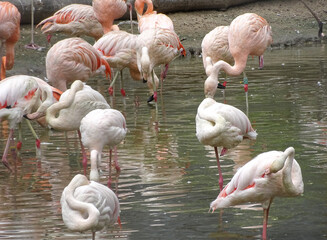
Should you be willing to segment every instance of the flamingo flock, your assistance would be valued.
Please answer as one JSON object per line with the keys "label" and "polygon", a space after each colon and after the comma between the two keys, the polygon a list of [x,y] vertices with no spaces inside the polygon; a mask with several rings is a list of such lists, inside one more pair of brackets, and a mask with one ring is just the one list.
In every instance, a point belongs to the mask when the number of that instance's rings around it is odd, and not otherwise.
{"label": "flamingo flock", "polygon": [[[122,70],[127,67],[133,80],[142,80],[147,83],[150,93],[147,102],[156,101],[159,82],[166,78],[169,64],[176,58],[187,54],[174,28],[173,22],[167,15],[154,11],[152,0],[136,0],[134,7],[138,18],[139,34],[133,34],[119,29],[114,20],[122,17],[128,9],[132,10],[131,5],[124,0],[93,0],[92,5],[70,4],[39,23],[42,33],[49,35],[48,42],[52,33],[62,33],[72,36],[54,44],[47,52],[46,61],[46,72],[49,84],[35,76],[17,75],[5,78],[5,72],[14,66],[14,45],[19,40],[20,24],[20,14],[15,6],[8,2],[0,2],[0,50],[1,56],[0,107],[0,121],[8,120],[10,131],[2,159],[3,164],[12,172],[12,168],[7,158],[10,145],[14,144],[13,132],[25,118],[28,123],[32,120],[43,120],[48,127],[58,131],[78,131],[82,150],[84,174],[77,174],[62,192],[61,203],[63,221],[69,230],[80,231],[92,230],[92,239],[95,239],[95,232],[120,221],[120,209],[118,197],[111,190],[111,151],[125,139],[127,132],[126,120],[123,114],[109,105],[104,96],[85,83],[94,75],[101,73],[111,78],[111,71],[117,71],[110,85],[109,94],[113,91],[112,86],[119,72],[121,73],[121,94],[126,95],[123,85]],[[217,198],[209,205],[213,213],[217,209],[249,202],[262,203],[264,211],[262,239],[267,239],[267,225],[270,206],[274,197],[294,197],[303,194],[303,183],[300,165],[295,159],[295,149],[291,146],[284,151],[271,151],[260,154],[239,169],[229,183],[224,186],[223,177],[218,150],[221,146],[220,157],[224,156],[228,149],[234,148],[246,138],[255,141],[258,133],[253,127],[248,116],[237,108],[214,100],[219,83],[219,72],[224,71],[227,75],[236,76],[244,73],[248,56],[259,56],[260,67],[263,67],[263,54],[272,41],[272,31],[268,22],[262,17],[254,13],[245,13],[235,18],[229,26],[219,26],[205,36],[202,43],[202,52],[203,64],[207,77],[204,83],[204,99],[198,106],[195,119],[196,135],[200,143],[214,147],[219,176],[218,184],[220,191]],[[110,147],[108,187],[100,183],[101,155],[105,146]],[[87,179],[87,156],[84,146],[90,150],[90,175]],[[80,37],[92,36],[96,42],[92,45]],[[161,66],[160,80],[155,73],[156,66]],[[119,164],[115,158],[116,171],[120,171]],[[243,85],[247,94],[247,81]],[[38,149],[40,144],[36,136]]]}

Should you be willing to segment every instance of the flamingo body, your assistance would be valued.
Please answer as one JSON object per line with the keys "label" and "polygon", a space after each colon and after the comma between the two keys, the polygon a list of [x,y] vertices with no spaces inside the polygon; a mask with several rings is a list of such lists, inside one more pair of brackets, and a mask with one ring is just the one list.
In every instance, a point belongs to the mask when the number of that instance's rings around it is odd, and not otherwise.
{"label": "flamingo body", "polygon": [[141,80],[142,77],[138,69],[137,62],[136,52],[137,36],[124,31],[119,30],[117,31],[111,31],[106,34],[97,41],[93,46],[96,49],[102,52],[106,58],[107,61],[111,67],[120,70],[122,70],[127,67],[129,69],[131,77],[135,80]]}
{"label": "flamingo body", "polygon": [[68,229],[81,232],[90,230],[94,233],[101,230],[105,227],[112,225],[119,219],[120,209],[119,201],[115,193],[107,187],[94,181],[89,181],[84,175],[78,174],[71,181],[68,186],[66,186],[62,193],[61,199],[62,217],[64,222]]}
{"label": "flamingo body", "polygon": [[196,135],[198,139],[202,144],[209,145],[215,147],[223,147],[227,149],[235,147],[245,138],[256,139],[257,133],[253,129],[251,124],[247,116],[240,110],[230,105],[216,102],[216,101],[210,98],[205,98],[201,103],[198,108],[196,119]]}
{"label": "flamingo body", "polygon": [[[1,71],[0,80],[5,78],[5,73],[6,69],[9,70],[13,68],[14,62],[14,48],[16,43],[20,37],[20,25],[21,15],[16,7],[12,3],[8,2],[0,2],[0,56],[1,66],[0,73]],[[5,54],[3,53],[5,50]],[[5,58],[3,59],[3,55]]]}
{"label": "flamingo body", "polygon": [[62,91],[66,91],[68,84],[76,80],[87,81],[91,76],[100,72],[104,72],[108,75],[112,74],[111,73],[110,66],[96,49],[86,41],[80,38],[70,38],[59,41],[55,44],[51,48],[48,52],[46,58],[46,70],[49,81],[52,85]]}
{"label": "flamingo body", "polygon": [[99,181],[98,167],[101,162],[101,154],[104,146],[108,145],[110,149],[117,145],[124,140],[127,132],[126,123],[125,117],[118,110],[112,109],[96,109],[89,113],[82,119],[80,128],[81,136],[82,141],[83,145],[89,148],[91,153],[91,163],[90,180]]}
{"label": "flamingo body", "polygon": [[93,0],[92,3],[95,14],[98,20],[101,24],[105,33],[109,33],[112,29],[114,20],[120,18],[125,14],[127,10],[127,6],[125,1],[123,0]]}
{"label": "flamingo body", "polygon": [[266,239],[266,232],[270,205],[274,197],[296,197],[303,193],[304,187],[300,165],[298,163],[294,158],[295,151],[293,147],[289,147],[284,152],[280,151],[273,151],[262,153],[253,159],[238,170],[231,180],[210,205],[210,209],[214,210],[218,208],[225,208],[231,206],[249,202],[262,203],[264,210],[263,233],[263,239]]}
{"label": "flamingo body", "polygon": [[207,63],[206,58],[209,57],[211,58],[212,62],[216,62],[220,60],[223,60],[230,64],[234,64],[234,59],[229,50],[228,36],[229,30],[229,26],[218,26],[211,31],[207,34],[206,34],[201,43],[202,53],[203,64],[205,69],[207,68]]}
{"label": "flamingo body", "polygon": [[42,26],[41,30],[43,34],[63,33],[71,36],[75,36],[79,37],[84,35],[92,37],[96,40],[100,38],[103,34],[102,26],[99,22],[95,16],[92,6],[81,4],[71,4],[64,7],[56,12],[52,16],[41,21],[36,27]]}
{"label": "flamingo body", "polygon": [[89,86],[84,84],[79,80],[76,80],[69,89],[62,94],[58,102],[54,104],[47,109],[46,116],[46,121],[50,127],[56,130],[62,131],[66,131],[79,130],[80,125],[82,118],[86,115],[91,111],[98,108],[105,109],[110,108],[104,97],[98,92],[94,90]]}

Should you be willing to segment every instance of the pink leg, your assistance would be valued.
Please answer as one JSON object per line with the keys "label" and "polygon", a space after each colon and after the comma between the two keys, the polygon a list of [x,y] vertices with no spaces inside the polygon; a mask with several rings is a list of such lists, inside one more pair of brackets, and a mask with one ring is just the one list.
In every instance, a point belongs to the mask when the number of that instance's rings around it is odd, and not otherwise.
{"label": "pink leg", "polygon": [[9,164],[7,160],[7,157],[10,144],[11,139],[13,135],[13,129],[10,129],[9,135],[7,141],[4,152],[2,158],[2,163],[7,167],[10,172],[12,172],[12,169],[11,169]]}
{"label": "pink leg", "polygon": [[117,147],[115,145],[114,150],[115,154],[114,158],[115,166],[116,171],[119,172],[121,171],[120,167],[118,163],[117,151]]}
{"label": "pink leg", "polygon": [[109,176],[108,183],[107,184],[110,189],[111,187],[111,179],[112,181],[111,176],[112,174],[111,169],[112,155],[112,149],[110,149],[109,154]]}
{"label": "pink leg", "polygon": [[83,160],[82,162],[84,170],[84,175],[86,176],[87,163],[87,159],[86,152],[81,140],[81,134],[79,130],[77,131],[78,133],[79,139],[81,147],[82,154]]}
{"label": "pink leg", "polygon": [[271,202],[270,200],[268,207],[263,209],[264,213],[263,222],[263,224],[262,239],[265,240],[267,239],[267,229],[268,219],[269,211],[271,203]]}
{"label": "pink leg", "polygon": [[217,147],[214,147],[215,151],[216,159],[217,159],[217,163],[219,175],[219,181],[220,191],[222,191],[223,187],[223,178],[220,164],[218,152]]}

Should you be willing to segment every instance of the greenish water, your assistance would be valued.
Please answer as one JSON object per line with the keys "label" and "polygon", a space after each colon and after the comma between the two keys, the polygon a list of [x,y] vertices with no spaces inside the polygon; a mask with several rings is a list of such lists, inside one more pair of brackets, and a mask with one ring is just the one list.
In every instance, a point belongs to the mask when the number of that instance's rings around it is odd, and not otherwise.
{"label": "greenish water", "polygon": [[[108,81],[100,77],[92,78],[88,84],[103,93],[112,106],[125,114],[129,131],[125,141],[118,146],[118,158],[121,168],[120,176],[114,176],[121,206],[122,230],[117,226],[96,234],[97,239],[261,239],[262,210],[260,205],[248,205],[244,208],[236,207],[208,214],[209,204],[218,196],[218,173],[213,148],[203,146],[195,137],[195,117],[198,106],[203,98],[203,84],[205,77],[201,57],[177,58],[171,65],[158,101],[158,114],[153,106],[146,103],[148,90],[145,84],[131,80],[125,71],[126,106],[119,94],[112,100],[107,93]],[[220,159],[226,184],[238,168],[261,152],[273,150],[283,150],[292,145],[296,151],[295,157],[301,166],[305,188],[304,195],[296,198],[275,198],[270,211],[268,234],[268,239],[327,239],[327,119],[326,115],[327,99],[327,50],[325,44],[313,44],[300,47],[265,52],[265,69],[257,70],[257,60],[249,59],[247,74],[249,81],[249,117],[258,133],[256,142],[245,141]],[[69,132],[66,138],[64,133],[46,130],[32,123],[42,140],[41,156],[36,156],[34,141],[27,127],[23,123],[23,146],[15,174],[9,174],[4,166],[0,167],[0,239],[91,239],[91,233],[71,233],[62,222],[59,202],[63,189],[76,174],[82,173],[81,155],[76,132]],[[7,75],[28,74],[45,78],[44,60],[46,51],[25,50],[22,45],[29,40],[28,34],[18,47],[15,67]],[[245,100],[241,77],[230,77],[226,94],[226,102],[245,111]],[[109,151],[104,151],[101,182],[106,184],[108,176],[107,157]],[[0,150],[4,149],[8,128],[4,124],[0,128]],[[222,92],[217,92],[215,101],[223,101]],[[38,43],[46,40],[41,36],[37,36]],[[138,98],[140,105],[134,104]]]}

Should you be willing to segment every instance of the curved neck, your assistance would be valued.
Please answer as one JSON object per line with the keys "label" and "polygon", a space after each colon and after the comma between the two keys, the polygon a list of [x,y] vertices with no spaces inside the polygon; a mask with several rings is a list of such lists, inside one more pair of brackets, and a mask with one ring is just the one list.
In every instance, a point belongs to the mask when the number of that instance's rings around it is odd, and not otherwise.
{"label": "curved neck", "polygon": [[48,108],[46,112],[46,120],[49,125],[54,128],[56,128],[59,123],[59,125],[63,124],[59,121],[60,115],[60,113],[56,118],[56,116],[60,111],[61,110],[70,107],[74,100],[77,91],[82,90],[79,88],[75,88],[73,84],[72,86],[64,100],[61,98],[59,102],[55,103]]}
{"label": "curved neck", "polygon": [[[68,212],[64,215],[69,219],[66,219],[68,224],[71,224],[75,230],[83,231],[89,229],[93,226],[97,224],[100,214],[96,207],[92,204],[83,202],[76,199],[74,195],[75,190],[79,187],[85,185],[90,184],[80,180],[84,177],[86,180],[88,182],[85,176],[79,174],[79,175],[75,176],[69,185],[65,188],[64,193],[65,193],[63,201],[67,204],[68,209],[63,208],[63,211],[68,210],[74,210]],[[83,217],[87,215],[87,218]]]}
{"label": "curved neck", "polygon": [[98,164],[102,163],[101,162],[101,151],[100,153],[96,150],[91,150],[90,155],[91,168],[90,171],[90,181],[94,181],[99,182],[99,177]]}

